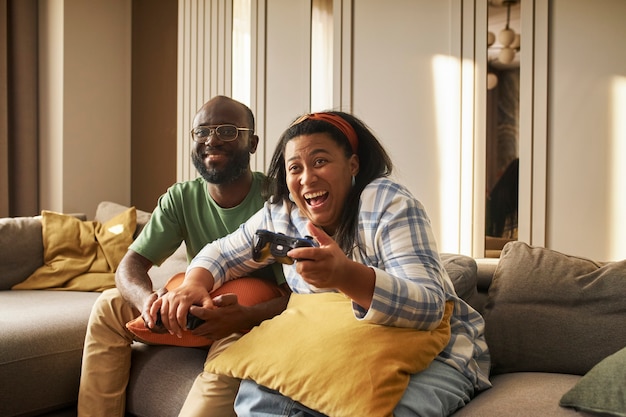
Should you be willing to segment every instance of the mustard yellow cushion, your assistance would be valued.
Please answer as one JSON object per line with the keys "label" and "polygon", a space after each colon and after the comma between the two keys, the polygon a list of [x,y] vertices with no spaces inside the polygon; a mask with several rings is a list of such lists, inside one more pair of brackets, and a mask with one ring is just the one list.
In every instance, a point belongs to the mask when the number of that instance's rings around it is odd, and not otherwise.
{"label": "mustard yellow cushion", "polygon": [[42,231],[44,264],[36,270],[24,281],[13,286],[13,290],[35,290],[44,289],[86,291],[101,291],[115,286],[114,273],[132,241],[136,225],[136,208],[131,207],[105,223],[93,221],[81,221],[75,217],[44,210],[42,214]]}
{"label": "mustard yellow cushion", "polygon": [[206,365],[205,371],[254,381],[324,414],[335,417],[350,416],[390,416],[406,389],[410,375],[425,369],[447,344],[450,338],[450,318],[454,304],[447,303],[444,317],[439,327],[432,331],[423,331],[379,325],[355,319],[350,299],[339,293],[292,294],[286,311],[256,327]]}

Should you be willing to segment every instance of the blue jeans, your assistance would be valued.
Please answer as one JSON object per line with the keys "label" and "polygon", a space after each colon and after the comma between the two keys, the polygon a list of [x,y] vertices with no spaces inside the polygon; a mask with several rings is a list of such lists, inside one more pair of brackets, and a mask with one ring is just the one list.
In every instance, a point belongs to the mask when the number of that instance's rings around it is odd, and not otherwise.
{"label": "blue jeans", "polygon": [[[434,361],[427,369],[420,373],[412,375],[407,388],[401,400],[394,410],[394,417],[441,417],[450,415],[455,411],[467,404],[474,395],[474,386],[465,376],[455,369],[439,361]],[[284,396],[278,392],[259,385],[249,380],[244,380],[241,384],[235,403],[235,412],[240,417],[325,417],[324,415]]]}

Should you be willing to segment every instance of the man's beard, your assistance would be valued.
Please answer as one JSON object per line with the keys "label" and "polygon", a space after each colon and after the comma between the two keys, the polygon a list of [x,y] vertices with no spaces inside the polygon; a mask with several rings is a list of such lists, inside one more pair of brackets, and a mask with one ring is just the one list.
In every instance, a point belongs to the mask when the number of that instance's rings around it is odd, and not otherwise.
{"label": "man's beard", "polygon": [[234,153],[232,159],[226,164],[224,168],[220,170],[213,168],[209,168],[204,164],[199,154],[194,150],[192,153],[192,162],[199,173],[207,182],[214,184],[226,184],[234,181],[240,178],[249,169],[250,155],[248,151],[238,151]]}

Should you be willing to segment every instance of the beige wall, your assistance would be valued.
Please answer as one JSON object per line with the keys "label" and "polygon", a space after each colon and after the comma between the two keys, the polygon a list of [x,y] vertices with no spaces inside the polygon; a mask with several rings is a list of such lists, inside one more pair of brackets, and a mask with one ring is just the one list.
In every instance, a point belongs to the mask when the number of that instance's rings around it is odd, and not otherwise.
{"label": "beige wall", "polygon": [[425,206],[431,218],[434,230],[441,249],[448,252],[459,252],[460,182],[460,95],[458,50],[454,50],[460,43],[458,28],[460,21],[452,18],[453,1],[431,1],[397,0],[383,4],[376,0],[361,0],[354,3],[352,80],[352,112],[363,120],[374,130],[389,152],[395,164],[395,177],[409,188]]}
{"label": "beige wall", "polygon": [[62,1],[42,0],[40,4],[40,81],[41,101],[40,149],[41,179],[40,202],[42,209],[66,212],[84,212],[93,217],[97,203],[105,199],[125,204],[130,203],[130,41],[131,27],[130,2],[123,0],[66,0]]}
{"label": "beige wall", "polygon": [[86,212],[91,218],[99,201],[107,200],[134,205],[143,210],[152,210],[158,198],[176,179],[176,128],[177,20],[178,6],[176,0],[114,0],[88,1],[40,1],[41,83],[41,111],[42,119],[40,160],[42,168],[41,207],[45,209],[68,212]]}
{"label": "beige wall", "polygon": [[[583,0],[536,1],[534,21],[541,38],[535,40],[539,54],[531,69],[544,72],[535,74],[531,84],[526,84],[522,97],[529,100],[548,100],[522,105],[527,113],[547,109],[538,115],[522,115],[527,124],[522,130],[531,132],[521,138],[535,143],[521,143],[522,155],[534,161],[524,161],[523,184],[529,184],[521,204],[528,206],[525,228],[532,231],[532,238],[551,248],[573,254],[607,260],[626,258],[626,223],[622,219],[626,210],[626,175],[621,167],[626,159],[626,131],[623,120],[626,98],[626,54],[617,46],[626,43],[626,30],[621,18],[626,15],[626,3],[621,0],[605,1],[601,5]],[[343,93],[348,90],[349,98],[344,95],[340,104],[364,119],[380,136],[396,162],[396,174],[426,206],[442,250],[468,252],[480,256],[481,247],[468,245],[467,226],[464,220],[470,210],[481,210],[481,142],[480,120],[473,120],[473,136],[464,135],[466,113],[460,114],[458,108],[465,106],[469,90],[476,115],[480,116],[481,99],[460,78],[459,60],[472,35],[458,29],[460,16],[469,12],[454,1],[392,1],[361,0],[343,3],[353,17],[342,44],[351,46],[341,53],[350,65],[340,69]],[[296,70],[298,63],[306,65],[299,49],[280,62],[273,62],[271,67]],[[268,93],[265,112],[269,115],[280,99]],[[267,49],[285,42],[268,31]],[[469,11],[480,22],[483,3],[477,0],[475,9]],[[467,159],[467,138],[473,140],[472,159]],[[481,234],[479,222],[474,221],[473,236]],[[274,0],[268,0],[268,14],[273,13]],[[280,125],[280,119],[268,118],[266,123]],[[295,10],[291,21],[298,21],[301,17]],[[544,21],[548,22],[547,37],[542,26]],[[286,101],[295,104],[291,91]],[[468,171],[465,167],[474,163],[476,167]],[[474,68],[479,75],[480,65],[478,61]],[[579,30],[583,21],[587,30]],[[292,41],[300,35],[292,32]],[[481,35],[477,29],[477,46]],[[480,212],[473,219],[485,216]]]}
{"label": "beige wall", "polygon": [[623,46],[626,42],[626,2],[622,0],[605,0],[601,2],[591,2],[583,0],[553,0],[550,26],[549,119],[548,170],[547,245],[558,250],[599,259],[626,259],[626,172],[622,167],[626,158],[626,50]]}
{"label": "beige wall", "polygon": [[[385,2],[374,0],[334,1],[335,20],[334,87],[334,108],[353,112],[362,119],[377,133],[396,163],[395,176],[402,182],[424,203],[433,221],[434,230],[442,251],[471,253],[470,242],[463,247],[461,186],[464,180],[461,169],[460,72],[461,40],[460,3],[454,1],[400,0]],[[268,0],[266,10],[267,31],[259,31],[265,54],[257,54],[263,62],[258,65],[267,71],[257,79],[263,93],[256,109],[265,115],[266,165],[279,135],[293,118],[309,109],[311,84],[310,68],[316,64],[310,58],[310,18],[308,2],[289,2],[285,0]],[[471,209],[465,220],[465,228],[471,229]],[[470,188],[472,184],[472,167],[469,163],[470,175],[465,177]]]}
{"label": "beige wall", "polygon": [[[399,0],[380,2],[375,0],[337,1],[336,9],[348,13],[335,21],[348,30],[335,45],[342,46],[336,68],[335,105],[356,112],[379,134],[397,163],[397,175],[427,207],[443,251],[466,251],[466,230],[462,218],[481,205],[466,203],[467,198],[477,200],[480,169],[465,171],[467,140],[458,107],[464,105],[466,84],[460,83],[459,67],[445,65],[446,58],[459,59],[473,36],[460,27],[461,16],[468,7],[455,1]],[[605,260],[626,258],[626,226],[620,222],[626,209],[623,163],[626,143],[624,121],[626,58],[620,45],[626,43],[626,33],[620,17],[626,15],[626,4],[621,0],[605,0],[601,5],[583,0],[544,0],[549,3],[549,63],[546,67],[547,90],[546,156],[544,172],[534,166],[524,173],[527,182],[545,183],[545,195],[531,194],[525,198],[539,201],[545,215],[539,224],[545,234],[546,246],[569,253]],[[64,2],[64,13],[49,5],[47,44],[60,37],[64,48],[47,53],[43,120],[47,139],[42,147],[44,176],[49,186],[44,193],[52,209],[87,212],[104,198],[126,203],[130,200],[129,111],[129,5],[121,0],[94,2],[110,11],[97,11],[73,0]],[[307,56],[307,2],[290,2],[286,0],[252,0],[257,38],[254,46],[252,106],[259,119],[260,133],[268,145],[256,166],[265,167],[276,137],[291,118],[305,110],[309,97],[309,64]],[[213,11],[204,23],[216,35],[201,39],[211,44],[210,62],[184,61],[179,52],[179,68],[186,64],[186,74],[199,71],[194,81],[179,79],[179,93],[185,89],[192,94],[185,103],[178,101],[178,178],[182,178],[183,142],[188,139],[183,125],[205,96],[230,92],[228,37],[221,35],[231,11],[216,0],[205,2]],[[480,151],[480,123],[474,120],[471,152]],[[68,18],[85,22],[88,16],[100,22],[88,28],[67,23]],[[179,0],[179,12],[189,5],[205,4],[194,0]],[[97,55],[89,45],[96,41],[104,44]],[[193,9],[178,17],[183,24]],[[201,89],[192,83],[208,79]],[[89,141],[78,134],[89,132]],[[476,10],[486,7],[477,0]],[[65,35],[59,35],[65,19]],[[441,78],[445,67],[451,72]],[[80,31],[83,40],[74,39]],[[479,98],[472,105],[481,107]],[[477,152],[472,162],[480,160]]]}
{"label": "beige wall", "polygon": [[[396,163],[396,174],[426,206],[433,220],[434,229],[443,251],[461,252],[461,158],[459,69],[461,12],[456,1],[401,0],[385,3],[375,0],[360,0],[353,3],[349,1],[336,1],[334,7],[337,39],[334,57],[336,80],[334,84],[335,107],[354,112],[377,132]],[[261,140],[253,165],[256,170],[266,170],[279,137],[291,120],[310,109],[311,75],[311,13],[310,1],[275,0],[253,1],[253,26],[256,37],[252,42],[253,89],[251,106],[257,117],[257,131]],[[201,10],[196,0],[180,0],[184,14],[196,9],[204,25],[196,27],[194,21],[179,26],[179,37],[185,46],[185,53],[179,56],[179,103],[198,102],[198,96],[204,92],[195,87],[203,81],[203,72],[193,69],[210,67],[229,57],[218,54],[219,49],[201,53],[195,45],[202,36],[202,31],[211,30],[216,23],[208,12],[218,0],[207,0]],[[178,154],[180,165],[189,164],[185,148],[186,130],[179,129],[179,139],[183,151]],[[437,68],[438,58],[451,56],[458,58]],[[181,180],[195,177],[195,171],[183,169]],[[470,217],[465,227],[472,228]],[[188,124],[190,120],[184,119],[180,122]],[[472,186],[470,175],[467,183]]]}

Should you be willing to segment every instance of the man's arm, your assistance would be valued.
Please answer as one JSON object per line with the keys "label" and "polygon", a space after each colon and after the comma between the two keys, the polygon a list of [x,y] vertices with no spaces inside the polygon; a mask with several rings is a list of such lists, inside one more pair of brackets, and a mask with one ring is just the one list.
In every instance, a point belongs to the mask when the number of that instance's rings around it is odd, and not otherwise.
{"label": "man's arm", "polygon": [[157,299],[157,295],[153,290],[153,284],[148,274],[148,270],[153,266],[152,262],[143,256],[134,251],[129,249],[121,261],[117,269],[115,276],[116,285],[122,296],[138,310],[140,311],[149,328],[153,328],[156,318],[151,317],[149,313],[149,308],[153,302]]}

